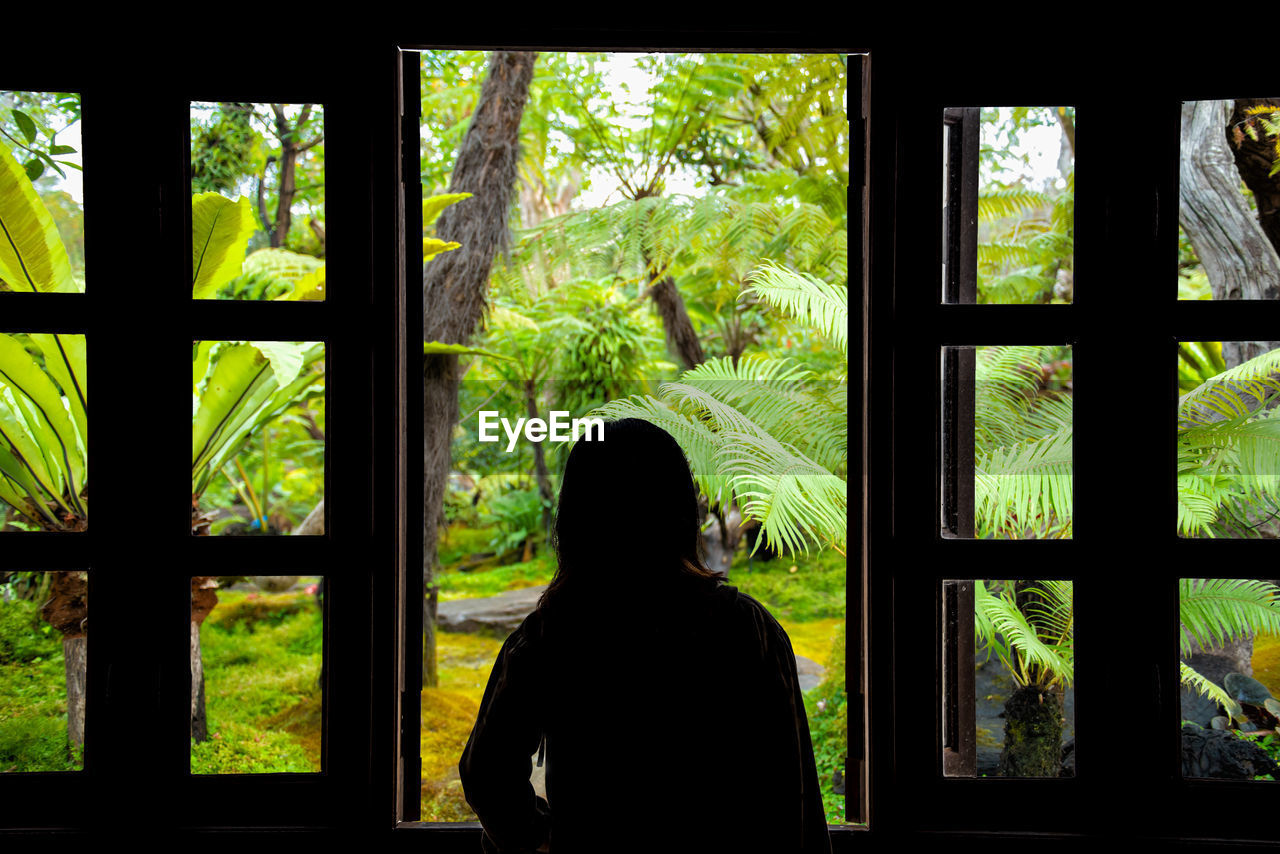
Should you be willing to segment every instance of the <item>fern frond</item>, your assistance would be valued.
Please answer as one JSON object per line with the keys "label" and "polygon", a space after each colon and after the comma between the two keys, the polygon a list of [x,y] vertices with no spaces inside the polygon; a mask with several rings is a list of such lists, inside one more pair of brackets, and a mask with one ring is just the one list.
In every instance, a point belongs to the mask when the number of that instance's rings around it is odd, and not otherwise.
{"label": "fern frond", "polygon": [[1179,398],[1179,415],[1180,427],[1204,424],[1255,414],[1270,397],[1280,394],[1280,347],[1258,356],[1207,380]]}
{"label": "fern frond", "polygon": [[807,552],[812,541],[825,542],[843,550],[847,543],[847,485],[845,481],[805,457],[795,447],[785,446],[768,435],[726,432],[717,456],[722,471],[732,470],[732,489],[739,498],[743,516],[760,521],[762,534],[771,548],[781,553]]}
{"label": "fern frond", "polygon": [[994,630],[1004,637],[1009,647],[1016,650],[1022,667],[1011,667],[1015,680],[1024,685],[1033,684],[1029,677],[1036,668],[1049,677],[1049,682],[1061,681],[1069,685],[1074,679],[1074,657],[1069,639],[1059,644],[1044,641],[1012,600],[1000,596],[975,596],[975,609],[981,609],[985,618]]}
{"label": "fern frond", "polygon": [[981,193],[978,198],[978,213],[980,219],[988,221],[1016,215],[1026,210],[1049,206],[1054,202],[1047,194],[1020,187],[1010,187],[1008,188],[999,188]]}
{"label": "fern frond", "polygon": [[1020,537],[1027,528],[1045,532],[1054,522],[1064,522],[1072,517],[1073,482],[1072,430],[1067,428],[1037,441],[996,450],[975,459],[975,513],[979,531],[986,535],[1007,532]]}
{"label": "fern frond", "polygon": [[802,323],[816,329],[848,356],[848,289],[828,283],[809,275],[785,269],[766,261],[749,276],[750,285],[742,293],[755,292],[771,304],[783,310]]}
{"label": "fern frond", "polygon": [[1181,684],[1209,698],[1227,710],[1229,715],[1233,718],[1240,716],[1243,712],[1238,702],[1227,694],[1225,690],[1202,675],[1185,662],[1180,662],[1180,680]]}
{"label": "fern frond", "polygon": [[[1229,640],[1261,633],[1280,635],[1280,587],[1267,581],[1248,579],[1184,579],[1179,580],[1179,615],[1181,623],[1202,648],[1221,647]],[[1185,657],[1193,653],[1190,641],[1185,631],[1180,640],[1181,654]]]}

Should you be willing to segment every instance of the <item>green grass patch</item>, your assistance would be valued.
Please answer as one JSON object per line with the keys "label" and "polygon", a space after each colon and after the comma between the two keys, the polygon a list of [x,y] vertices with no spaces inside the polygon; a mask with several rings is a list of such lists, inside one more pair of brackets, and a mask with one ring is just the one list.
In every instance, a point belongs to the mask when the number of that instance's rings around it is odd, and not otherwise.
{"label": "green grass patch", "polygon": [[496,551],[491,543],[500,532],[496,525],[484,527],[470,527],[454,524],[440,529],[440,536],[437,546],[438,562],[443,568],[475,555]]}
{"label": "green grass patch", "polygon": [[775,558],[767,561],[753,561],[749,568],[744,549],[737,553],[730,571],[729,583],[764,604],[777,619],[799,622],[827,619],[843,620],[845,616],[845,591],[846,557],[833,550],[828,549],[806,556],[802,554]]}
{"label": "green grass patch", "polygon": [[320,715],[321,693],[318,681],[321,668],[323,628],[322,616],[313,596],[303,591],[274,594],[221,591],[218,604],[201,627],[209,740],[192,746],[192,774],[311,772],[320,770]]}
{"label": "green grass patch", "polygon": [[827,823],[839,824],[847,822],[845,796],[834,792],[834,773],[838,770],[843,774],[849,773],[847,732],[848,720],[845,659],[846,649],[846,637],[845,624],[841,621],[831,647],[830,654],[824,663],[826,674],[823,682],[804,695],[805,705]]}
{"label": "green grass patch", "polygon": [[437,577],[440,600],[489,597],[506,591],[549,583],[555,571],[555,560],[553,555],[543,552],[529,561],[507,565],[491,569],[468,572],[460,572],[443,569]]}
{"label": "green grass patch", "polygon": [[16,599],[11,602],[0,602],[0,772],[40,772],[80,770],[83,766],[82,750],[69,747],[67,737],[67,714],[64,665],[61,635],[40,618],[37,604]]}

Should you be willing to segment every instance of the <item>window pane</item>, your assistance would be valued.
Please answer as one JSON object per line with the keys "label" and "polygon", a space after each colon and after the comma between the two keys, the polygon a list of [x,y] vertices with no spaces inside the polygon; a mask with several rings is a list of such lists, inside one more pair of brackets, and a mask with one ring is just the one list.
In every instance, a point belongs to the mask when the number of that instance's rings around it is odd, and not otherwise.
{"label": "window pane", "polygon": [[1050,777],[1075,776],[1074,708],[1073,582],[1057,580],[957,580],[943,582],[943,763],[946,776],[1007,777]]}
{"label": "window pane", "polygon": [[1066,346],[943,347],[944,407],[941,429],[942,491],[942,532],[949,537],[996,539],[1065,538],[1072,537],[1073,487],[1073,410],[1072,347]]}
{"label": "window pane", "polygon": [[1223,342],[1178,342],[1179,405],[1177,426],[1178,532],[1183,537],[1275,538],[1280,535],[1280,421],[1276,416],[1276,402],[1280,395],[1280,341],[1231,341]]}
{"label": "window pane", "polygon": [[326,254],[323,105],[316,104],[191,103],[191,179],[193,242],[193,297],[248,300],[324,300],[326,292],[324,259]]}
{"label": "window pane", "polygon": [[88,572],[79,571],[34,571],[0,570],[0,773],[66,771],[82,770],[85,744]]}
{"label": "window pane", "polygon": [[68,333],[0,333],[0,531],[36,531],[79,532],[88,529],[87,357],[85,336]]}
{"label": "window pane", "polygon": [[[847,250],[848,128],[844,58],[824,55],[627,55],[538,53],[523,118],[521,175],[536,175],[535,185],[518,184],[518,203],[453,195],[477,143],[466,136],[491,60],[485,52],[428,51],[422,54],[421,149],[427,340],[453,341],[454,304],[432,304],[431,278],[466,267],[467,234],[483,234],[486,210],[519,225],[511,252],[483,284],[493,309],[485,323],[466,329],[478,351],[458,355],[462,390],[434,380],[438,356],[426,358],[426,434],[451,437],[426,462],[427,515],[446,522],[427,536],[428,595],[438,595],[438,621],[424,643],[421,759],[423,820],[475,820],[462,796],[455,770],[502,640],[528,615],[558,566],[547,536],[569,447],[515,422],[521,418],[563,419],[561,431],[599,408],[610,418],[641,417],[659,423],[681,444],[707,505],[706,562],[771,610],[787,630],[797,654],[828,821],[844,822],[847,760],[844,655],[847,444]],[[794,488],[767,531],[773,547],[750,553],[760,534],[762,503],[729,493],[729,480],[754,465],[767,500]],[[619,521],[615,548],[627,549],[638,523]]]}
{"label": "window pane", "polygon": [[231,342],[201,341],[193,342],[193,412],[192,535],[323,534],[325,455],[325,344],[313,342]]}
{"label": "window pane", "polygon": [[320,772],[323,728],[323,616],[324,578],[319,576],[258,576],[192,577],[191,663],[192,667],[191,770],[194,774]]}
{"label": "window pane", "polygon": [[1178,299],[1251,300],[1280,298],[1280,212],[1275,201],[1280,195],[1280,157],[1276,139],[1280,138],[1280,98],[1183,101],[1181,113],[1179,195]]}
{"label": "window pane", "polygon": [[947,109],[944,114],[943,181],[944,301],[957,303],[1058,304],[1073,302],[1075,107],[986,107]]}
{"label": "window pane", "polygon": [[80,133],[81,102],[79,93],[0,91],[0,215],[10,239],[0,243],[0,292],[52,292],[81,293],[85,291],[84,203]]}
{"label": "window pane", "polygon": [[1277,735],[1280,709],[1280,589],[1274,580],[1238,579],[1180,579],[1179,586],[1181,685],[1182,769],[1185,777],[1280,780],[1280,739]]}

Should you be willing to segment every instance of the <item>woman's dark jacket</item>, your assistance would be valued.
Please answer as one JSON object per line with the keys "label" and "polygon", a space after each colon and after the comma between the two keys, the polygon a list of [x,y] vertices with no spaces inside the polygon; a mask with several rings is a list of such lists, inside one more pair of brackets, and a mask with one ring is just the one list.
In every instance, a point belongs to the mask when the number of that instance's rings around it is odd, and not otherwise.
{"label": "woman's dark jacket", "polygon": [[[466,798],[483,823],[485,851],[531,852],[548,838],[555,853],[648,851],[805,852],[831,851],[793,651],[785,631],[760,603],[729,585],[689,580],[578,601],[550,602],[530,615],[505,642],[495,664],[459,768]],[[529,780],[533,759],[545,747],[547,803],[536,797]]]}

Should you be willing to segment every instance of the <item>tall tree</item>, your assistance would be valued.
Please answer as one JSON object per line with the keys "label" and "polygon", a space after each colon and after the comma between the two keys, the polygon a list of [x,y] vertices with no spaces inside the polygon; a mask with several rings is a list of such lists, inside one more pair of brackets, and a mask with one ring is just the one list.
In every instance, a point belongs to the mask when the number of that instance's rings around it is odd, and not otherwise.
{"label": "tall tree", "polygon": [[[444,211],[437,224],[436,233],[441,240],[458,242],[461,248],[436,257],[423,269],[424,340],[455,344],[467,343],[483,315],[491,266],[497,253],[507,251],[511,241],[509,224],[517,174],[520,126],[537,55],[531,52],[496,51],[490,56],[486,78],[455,164],[448,192],[470,192],[473,197]],[[458,414],[457,355],[424,355],[424,519],[423,542],[424,615],[423,685],[436,686],[435,624],[438,599],[435,575],[437,536],[450,464],[450,445]]]}
{"label": "tall tree", "polygon": [[[1204,267],[1215,299],[1272,299],[1280,297],[1280,257],[1258,222],[1251,214],[1240,190],[1241,178],[1228,144],[1227,131],[1232,102],[1203,100],[1183,103],[1180,145],[1183,155],[1180,160],[1179,179],[1180,222]],[[1245,361],[1238,353],[1229,353],[1224,345],[1224,354],[1229,366]]]}

